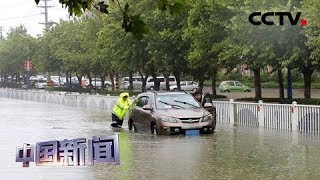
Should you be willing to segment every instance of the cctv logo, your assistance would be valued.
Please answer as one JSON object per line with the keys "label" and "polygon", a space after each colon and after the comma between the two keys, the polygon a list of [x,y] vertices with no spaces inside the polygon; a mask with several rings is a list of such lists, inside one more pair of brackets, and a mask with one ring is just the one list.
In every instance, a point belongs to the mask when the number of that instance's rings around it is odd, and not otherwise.
{"label": "cctv logo", "polygon": [[[298,12],[294,18],[290,12],[267,12],[263,14],[260,12],[255,12],[249,15],[249,22],[254,25],[261,25],[262,23],[266,25],[272,25],[276,24],[272,21],[268,20],[268,17],[274,16],[278,16],[279,18],[279,25],[284,25],[284,18],[286,17],[288,18],[291,25],[296,25],[299,23],[300,15],[301,17],[301,12]],[[303,19],[300,21],[301,26],[305,26],[308,24],[307,20]],[[256,21],[255,22],[254,17],[260,17],[261,21]]]}

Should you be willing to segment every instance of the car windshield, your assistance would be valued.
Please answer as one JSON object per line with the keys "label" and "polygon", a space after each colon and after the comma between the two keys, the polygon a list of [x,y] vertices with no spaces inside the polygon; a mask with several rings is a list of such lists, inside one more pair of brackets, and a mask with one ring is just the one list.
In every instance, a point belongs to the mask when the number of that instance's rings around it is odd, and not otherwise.
{"label": "car windshield", "polygon": [[196,108],[200,108],[200,106],[198,102],[189,94],[169,94],[165,95],[157,95],[155,99],[156,101],[156,108],[159,109],[170,109],[178,107],[186,109]]}

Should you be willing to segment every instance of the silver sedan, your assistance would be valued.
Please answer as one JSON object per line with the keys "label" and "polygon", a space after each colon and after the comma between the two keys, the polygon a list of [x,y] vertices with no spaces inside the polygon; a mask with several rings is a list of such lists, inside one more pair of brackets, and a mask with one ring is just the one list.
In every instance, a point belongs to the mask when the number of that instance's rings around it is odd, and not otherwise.
{"label": "silver sedan", "polygon": [[[181,90],[188,91],[193,91],[193,92],[197,90],[198,86],[198,83],[197,83],[193,81],[182,81],[180,82],[181,88]],[[177,85],[174,85],[170,86],[170,91],[174,91],[178,90]]]}

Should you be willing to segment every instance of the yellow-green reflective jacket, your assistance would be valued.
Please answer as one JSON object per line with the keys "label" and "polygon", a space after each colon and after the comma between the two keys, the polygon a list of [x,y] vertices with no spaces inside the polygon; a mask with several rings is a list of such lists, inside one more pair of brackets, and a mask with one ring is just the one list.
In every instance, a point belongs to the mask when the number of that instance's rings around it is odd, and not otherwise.
{"label": "yellow-green reflective jacket", "polygon": [[[131,105],[132,104],[130,99],[129,98],[129,93],[128,93],[125,92],[120,94],[120,98],[118,99],[116,104],[113,109],[113,113],[122,121],[126,114],[126,112],[129,108]],[[124,96],[128,96],[127,100],[124,100],[123,98]]]}

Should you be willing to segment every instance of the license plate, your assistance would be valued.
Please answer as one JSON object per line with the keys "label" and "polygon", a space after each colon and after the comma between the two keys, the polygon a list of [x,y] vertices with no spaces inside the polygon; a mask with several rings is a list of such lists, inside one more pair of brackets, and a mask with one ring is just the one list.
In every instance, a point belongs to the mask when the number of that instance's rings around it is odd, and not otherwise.
{"label": "license plate", "polygon": [[185,135],[199,135],[200,133],[200,131],[198,130],[185,130]]}

